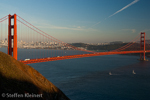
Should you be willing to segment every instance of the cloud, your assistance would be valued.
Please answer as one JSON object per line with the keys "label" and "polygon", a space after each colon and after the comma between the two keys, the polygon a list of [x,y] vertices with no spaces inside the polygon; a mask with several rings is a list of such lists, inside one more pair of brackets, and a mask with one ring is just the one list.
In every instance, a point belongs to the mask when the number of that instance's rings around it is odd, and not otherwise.
{"label": "cloud", "polygon": [[81,27],[79,26],[76,28],[81,29]]}
{"label": "cloud", "polygon": [[[132,5],[138,2],[140,0],[134,0],[134,1],[127,5],[121,9],[117,11],[108,17],[109,18],[124,10],[131,6]],[[101,24],[101,21],[93,25],[92,26],[92,27],[99,24],[100,22]],[[103,19],[106,20],[108,18]]]}
{"label": "cloud", "polygon": [[140,0],[134,0],[134,1],[124,7],[113,14],[108,17],[109,18],[124,10],[131,6],[132,5],[138,2]]}
{"label": "cloud", "polygon": [[82,31],[98,31],[98,30],[91,28],[85,28],[85,26],[79,26],[67,27],[57,26],[49,24],[43,23],[44,24],[36,25],[36,27],[41,28],[54,29],[65,30],[69,30]]}
{"label": "cloud", "polygon": [[101,23],[101,21],[91,26],[92,27],[100,23]]}
{"label": "cloud", "polygon": [[137,31],[134,29],[131,30],[133,34],[134,33]]}
{"label": "cloud", "polygon": [[[91,28],[87,28],[84,26],[82,26],[70,25],[66,27],[67,26],[59,26],[53,25],[50,23],[48,22],[50,21],[43,19],[45,20],[38,18],[33,18],[35,17],[31,18],[30,17],[30,21],[27,21],[30,23],[35,26],[35,27],[45,29],[43,30],[48,29],[53,29],[64,30],[68,30],[81,31],[85,31],[86,32],[91,31],[95,31],[99,32],[99,30]],[[25,23],[25,22],[21,20],[21,21]]]}
{"label": "cloud", "polygon": [[132,33],[135,33],[136,31],[136,29],[121,29],[124,31],[128,31]]}

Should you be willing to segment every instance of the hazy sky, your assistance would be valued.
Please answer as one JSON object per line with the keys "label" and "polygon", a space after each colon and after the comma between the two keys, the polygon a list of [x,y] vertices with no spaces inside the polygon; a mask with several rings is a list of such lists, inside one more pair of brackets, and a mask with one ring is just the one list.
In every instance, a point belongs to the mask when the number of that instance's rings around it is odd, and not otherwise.
{"label": "hazy sky", "polygon": [[146,32],[146,34],[150,39],[150,0],[0,0],[0,18],[1,18],[9,14],[13,14],[15,13],[23,18],[40,29],[56,38],[65,42],[79,42],[96,43],[100,42],[121,41],[130,41],[133,39],[142,31]]}

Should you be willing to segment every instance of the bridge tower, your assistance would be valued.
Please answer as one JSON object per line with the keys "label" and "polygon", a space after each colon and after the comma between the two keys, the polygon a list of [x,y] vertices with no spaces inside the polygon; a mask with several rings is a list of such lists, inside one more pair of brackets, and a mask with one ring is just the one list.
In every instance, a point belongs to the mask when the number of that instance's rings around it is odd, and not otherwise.
{"label": "bridge tower", "polygon": [[143,50],[143,53],[140,54],[140,60],[145,60],[145,32],[141,32],[140,41],[140,50]]}
{"label": "bridge tower", "polygon": [[[16,14],[12,15],[9,14],[8,17],[8,54],[12,56],[12,52],[13,53],[13,57],[17,60],[17,15]],[[14,25],[11,25],[11,22],[13,18],[14,20]],[[13,32],[12,30],[13,28]]]}

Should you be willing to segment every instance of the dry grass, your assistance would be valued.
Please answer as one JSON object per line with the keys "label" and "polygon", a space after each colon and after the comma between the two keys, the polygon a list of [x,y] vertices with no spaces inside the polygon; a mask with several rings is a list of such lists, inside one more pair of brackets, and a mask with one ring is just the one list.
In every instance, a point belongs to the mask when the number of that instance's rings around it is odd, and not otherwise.
{"label": "dry grass", "polygon": [[[1,94],[3,92],[14,92],[25,93],[23,92],[30,93],[42,93],[44,97],[42,98],[48,98],[52,100],[69,100],[61,91],[37,71],[33,68],[30,66],[24,64],[16,60],[12,57],[4,53],[0,52],[0,79],[1,85],[0,90]],[[56,96],[57,94],[57,98]]]}

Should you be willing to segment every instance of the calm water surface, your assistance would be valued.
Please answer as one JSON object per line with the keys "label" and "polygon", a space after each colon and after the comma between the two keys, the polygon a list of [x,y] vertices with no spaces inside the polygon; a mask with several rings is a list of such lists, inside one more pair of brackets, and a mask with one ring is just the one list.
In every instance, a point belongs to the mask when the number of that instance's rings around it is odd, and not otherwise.
{"label": "calm water surface", "polygon": [[[149,92],[150,90],[150,62],[143,62],[136,60],[140,57],[135,56],[117,55],[110,55],[106,56],[102,56],[85,58],[72,59],[59,61],[48,62],[36,64],[29,64],[41,73],[50,81],[59,88],[72,100],[149,100],[150,98]],[[134,70],[136,74],[131,73]],[[111,74],[113,75],[109,75],[109,72],[113,73]]]}
{"label": "calm water surface", "polygon": [[[150,94],[149,96],[150,88],[150,61],[145,62],[141,61],[138,61],[139,57],[140,56],[119,55],[109,55],[105,56],[102,56],[83,58],[72,59],[56,61],[47,62],[32,64],[28,64],[37,70],[50,81],[56,86],[62,90],[71,100],[150,100]],[[18,59],[25,59],[26,54],[23,52],[28,52],[27,48],[26,50],[18,50],[18,53],[23,55]],[[28,58],[32,58],[38,51],[36,52],[32,52],[32,55],[29,55]],[[136,74],[131,73],[134,70]],[[109,75],[109,72],[113,73],[111,74],[113,75]],[[68,51],[64,51],[62,52],[66,52]]]}

